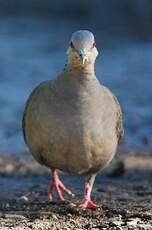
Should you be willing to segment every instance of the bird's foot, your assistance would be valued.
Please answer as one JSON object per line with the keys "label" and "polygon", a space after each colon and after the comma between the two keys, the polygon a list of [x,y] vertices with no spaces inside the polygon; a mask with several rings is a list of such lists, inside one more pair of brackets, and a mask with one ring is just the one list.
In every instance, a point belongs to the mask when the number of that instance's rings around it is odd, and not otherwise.
{"label": "bird's foot", "polygon": [[97,209],[100,209],[100,206],[95,204],[91,199],[84,198],[81,203],[76,207],[80,208],[84,208],[95,209],[93,210]]}
{"label": "bird's foot", "polygon": [[64,186],[64,185],[60,180],[55,170],[53,171],[52,169],[52,180],[49,186],[48,191],[48,201],[50,202],[52,199],[52,194],[51,194],[54,189],[57,195],[58,200],[62,203],[65,201],[64,196],[63,198],[62,191],[63,191],[69,195],[73,197],[74,195],[69,189]]}

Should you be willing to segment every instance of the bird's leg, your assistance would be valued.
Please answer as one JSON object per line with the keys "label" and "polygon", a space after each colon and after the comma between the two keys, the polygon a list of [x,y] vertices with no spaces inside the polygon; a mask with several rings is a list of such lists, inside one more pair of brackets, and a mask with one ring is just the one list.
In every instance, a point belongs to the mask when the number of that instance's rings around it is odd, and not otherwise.
{"label": "bird's leg", "polygon": [[74,195],[70,190],[66,188],[60,180],[55,169],[53,167],[51,170],[51,182],[48,188],[48,201],[51,201],[52,200],[52,196],[51,193],[53,190],[54,189],[57,195],[58,200],[62,203],[63,203],[65,199],[64,198],[62,194],[62,190],[69,195],[74,196]]}
{"label": "bird's leg", "polygon": [[96,209],[100,207],[94,203],[91,199],[91,193],[94,182],[96,175],[95,173],[94,175],[88,176],[86,180],[84,191],[84,197],[80,204],[77,206],[81,208],[85,208]]}

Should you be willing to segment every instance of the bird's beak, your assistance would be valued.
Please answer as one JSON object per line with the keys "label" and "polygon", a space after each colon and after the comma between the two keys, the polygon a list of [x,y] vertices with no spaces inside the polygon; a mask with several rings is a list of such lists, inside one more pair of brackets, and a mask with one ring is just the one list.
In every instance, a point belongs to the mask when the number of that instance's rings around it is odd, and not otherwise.
{"label": "bird's beak", "polygon": [[80,51],[79,56],[82,63],[82,65],[83,63],[84,65],[86,58],[87,60],[86,55],[83,51]]}

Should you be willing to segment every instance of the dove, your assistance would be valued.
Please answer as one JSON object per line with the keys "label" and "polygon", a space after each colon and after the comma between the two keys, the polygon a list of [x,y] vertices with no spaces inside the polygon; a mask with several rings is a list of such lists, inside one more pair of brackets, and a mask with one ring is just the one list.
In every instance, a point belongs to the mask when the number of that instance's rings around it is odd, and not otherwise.
{"label": "dove", "polygon": [[59,178],[58,171],[62,171],[67,173],[85,176],[84,196],[81,202],[75,206],[82,208],[98,209],[100,206],[91,200],[91,193],[96,175],[108,165],[113,158],[116,152],[118,144],[123,135],[123,125],[121,108],[117,99],[110,90],[100,83],[96,77],[94,65],[98,52],[95,40],[93,33],[87,30],[79,30],[72,34],[67,52],[67,63],[63,71],[54,79],[43,82],[33,90],[27,101],[23,116],[23,130],[24,138],[30,152],[37,161],[51,170],[51,182],[48,189],[48,199],[52,200],[52,191],[54,190],[59,201],[63,203],[65,200],[63,193],[64,192],[71,196],[75,195],[67,188],[66,188]]}

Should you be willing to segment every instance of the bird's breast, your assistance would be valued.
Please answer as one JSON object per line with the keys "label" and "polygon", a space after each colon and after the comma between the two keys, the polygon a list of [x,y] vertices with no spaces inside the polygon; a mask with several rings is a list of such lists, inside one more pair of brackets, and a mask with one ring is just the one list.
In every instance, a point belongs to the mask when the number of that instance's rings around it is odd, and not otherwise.
{"label": "bird's breast", "polygon": [[113,120],[109,118],[112,117],[112,112],[106,105],[102,96],[98,91],[91,88],[91,90],[82,90],[73,92],[67,90],[66,93],[62,92],[63,88],[55,94],[45,95],[41,96],[41,99],[37,97],[33,106],[31,106],[28,116],[29,116],[27,130],[29,134],[28,137],[28,144],[32,153],[36,159],[40,158],[43,159],[43,163],[50,167],[52,166],[61,170],[80,174],[97,171],[105,166],[112,157],[116,148],[116,139],[114,131],[114,125]]}

